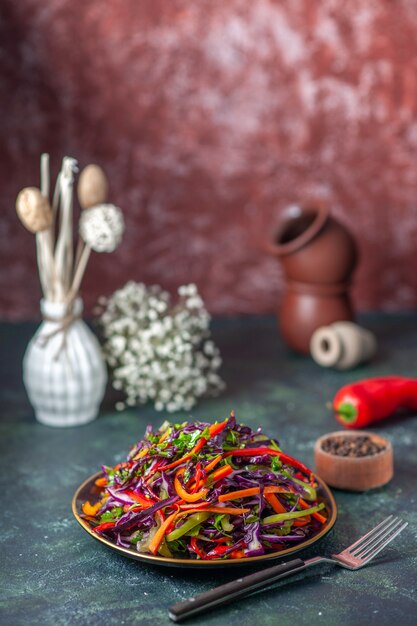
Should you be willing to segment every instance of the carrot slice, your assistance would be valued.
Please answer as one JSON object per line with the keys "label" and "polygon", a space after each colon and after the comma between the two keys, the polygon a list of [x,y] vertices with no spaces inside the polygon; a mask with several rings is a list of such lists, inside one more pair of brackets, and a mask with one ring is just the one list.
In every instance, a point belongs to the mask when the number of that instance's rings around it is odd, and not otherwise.
{"label": "carrot slice", "polygon": [[251,496],[256,495],[260,493],[260,487],[255,487],[253,488],[249,488],[236,491],[227,494],[223,494],[218,497],[219,502],[224,502],[238,499]]}
{"label": "carrot slice", "polygon": [[287,493],[295,493],[286,487],[272,486],[266,486],[264,489],[264,494]]}
{"label": "carrot slice", "polygon": [[133,458],[133,462],[134,461],[138,460],[146,455],[149,449],[150,448],[144,448]]}
{"label": "carrot slice", "polygon": [[206,501],[204,502],[198,503],[194,503],[186,504],[181,502],[177,503],[179,506],[181,510],[194,509],[203,510],[211,504],[211,503]]}
{"label": "carrot slice", "polygon": [[228,465],[225,465],[214,472],[207,477],[207,481],[210,477],[213,482],[216,482],[227,476],[233,472],[234,471],[232,467]]}
{"label": "carrot slice", "polygon": [[174,481],[174,485],[176,492],[181,499],[187,502],[196,502],[203,499],[208,493],[208,489],[204,488],[197,492],[191,494],[187,492],[180,482],[179,478],[183,476],[186,468],[180,468],[177,472]]}
{"label": "carrot slice", "polygon": [[230,514],[241,515],[250,512],[250,508],[239,508],[215,506],[211,506],[198,508],[198,506],[194,509],[188,509],[182,513],[186,514],[195,513],[204,511],[223,514]]}
{"label": "carrot slice", "polygon": [[176,511],[169,516],[168,516],[158,529],[149,545],[149,550],[152,554],[156,555],[168,529],[175,520],[178,515],[178,511]]}
{"label": "carrot slice", "polygon": [[103,476],[104,477],[100,477],[95,481],[95,485],[99,487],[105,487],[107,484],[107,479]]}
{"label": "carrot slice", "polygon": [[[222,494],[219,498],[219,502],[224,502],[259,494],[261,488],[257,487],[247,489],[231,492],[227,494]],[[278,486],[265,486],[264,491],[265,497],[267,494],[282,493],[293,493],[286,488]]]}
{"label": "carrot slice", "polygon": [[222,455],[221,454],[216,457],[209,463],[204,467],[204,471],[207,473],[214,469],[215,466],[221,461],[222,457]]}
{"label": "carrot slice", "polygon": [[168,437],[170,433],[168,428],[162,435],[159,440],[158,443],[158,445],[164,442],[167,437]]}
{"label": "carrot slice", "polygon": [[241,550],[237,549],[230,553],[230,557],[233,559],[237,559],[244,558],[245,554],[243,550]]}
{"label": "carrot slice", "polygon": [[273,510],[277,513],[286,513],[287,511],[280,501],[278,499],[273,493],[265,493],[265,498],[270,505]]}

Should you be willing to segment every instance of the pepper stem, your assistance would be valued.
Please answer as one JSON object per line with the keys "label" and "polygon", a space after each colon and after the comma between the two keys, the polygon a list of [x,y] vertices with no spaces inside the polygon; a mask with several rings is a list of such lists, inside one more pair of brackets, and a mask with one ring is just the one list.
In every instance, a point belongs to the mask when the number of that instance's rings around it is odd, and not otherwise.
{"label": "pepper stem", "polygon": [[342,421],[348,424],[351,424],[355,422],[358,416],[358,411],[356,407],[352,404],[348,402],[345,402],[340,404],[337,408],[332,407],[334,412],[339,416]]}

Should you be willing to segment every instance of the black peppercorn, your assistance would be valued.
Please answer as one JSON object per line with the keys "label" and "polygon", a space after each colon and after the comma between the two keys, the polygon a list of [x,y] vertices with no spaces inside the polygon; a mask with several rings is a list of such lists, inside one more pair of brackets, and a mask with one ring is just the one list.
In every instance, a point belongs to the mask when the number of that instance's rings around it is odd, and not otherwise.
{"label": "black peppercorn", "polygon": [[324,451],[337,456],[354,457],[360,457],[369,456],[377,454],[385,449],[385,446],[373,440],[367,435],[359,435],[355,437],[330,437],[322,442],[322,448]]}

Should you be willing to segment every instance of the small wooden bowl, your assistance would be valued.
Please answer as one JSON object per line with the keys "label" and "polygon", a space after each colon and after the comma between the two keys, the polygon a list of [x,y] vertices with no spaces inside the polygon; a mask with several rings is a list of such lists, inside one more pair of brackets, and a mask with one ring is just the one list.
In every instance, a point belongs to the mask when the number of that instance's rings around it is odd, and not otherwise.
{"label": "small wooden bowl", "polygon": [[[341,489],[353,491],[365,491],[382,486],[389,482],[393,476],[393,450],[390,441],[374,433],[358,430],[345,430],[325,434],[316,441],[315,448],[315,471],[328,485]],[[385,449],[373,455],[358,457],[339,456],[323,450],[322,445],[325,440],[334,437],[346,437],[367,436],[380,445],[384,445]]]}

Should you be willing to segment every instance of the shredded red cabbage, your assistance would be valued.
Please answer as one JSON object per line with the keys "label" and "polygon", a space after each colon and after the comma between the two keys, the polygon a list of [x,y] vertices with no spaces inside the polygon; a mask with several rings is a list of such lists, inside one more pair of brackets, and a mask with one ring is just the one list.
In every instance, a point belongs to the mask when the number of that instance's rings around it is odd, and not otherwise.
{"label": "shredded red cabbage", "polygon": [[[317,498],[315,478],[309,469],[281,451],[278,442],[237,422],[233,413],[228,420],[214,425],[203,422],[176,424],[164,423],[157,432],[148,426],[144,437],[131,450],[126,461],[113,467],[103,467],[102,477],[97,481],[100,491],[99,500],[95,505],[83,504],[84,515],[96,533],[107,537],[118,545],[168,557],[199,559],[231,559],[255,556],[283,550],[314,535],[327,520],[319,510],[326,508]],[[253,448],[253,456],[246,451]]]}

